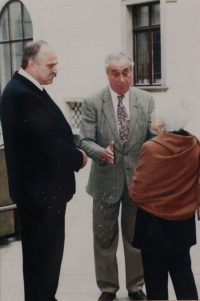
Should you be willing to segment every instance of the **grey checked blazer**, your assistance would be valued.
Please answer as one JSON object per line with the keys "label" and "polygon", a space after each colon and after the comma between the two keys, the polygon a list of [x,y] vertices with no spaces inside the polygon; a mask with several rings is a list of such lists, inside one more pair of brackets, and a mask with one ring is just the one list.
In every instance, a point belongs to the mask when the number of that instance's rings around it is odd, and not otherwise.
{"label": "grey checked blazer", "polygon": [[[95,199],[99,199],[103,202],[110,203],[114,203],[118,201],[122,195],[125,179],[128,187],[130,185],[133,175],[133,171],[138,163],[138,159],[143,143],[147,140],[153,137],[155,133],[150,130],[151,120],[151,114],[154,110],[154,100],[150,94],[136,88],[130,88],[130,123],[128,139],[125,148],[123,148],[119,138],[118,128],[110,92],[108,87],[107,87],[88,98],[83,100],[82,107],[82,118],[79,145],[93,161],[92,162],[90,174],[86,189],[88,194],[92,196]],[[109,164],[103,165],[99,164],[99,159],[102,149],[108,147],[111,141],[115,141],[115,155],[116,157],[115,164]]]}

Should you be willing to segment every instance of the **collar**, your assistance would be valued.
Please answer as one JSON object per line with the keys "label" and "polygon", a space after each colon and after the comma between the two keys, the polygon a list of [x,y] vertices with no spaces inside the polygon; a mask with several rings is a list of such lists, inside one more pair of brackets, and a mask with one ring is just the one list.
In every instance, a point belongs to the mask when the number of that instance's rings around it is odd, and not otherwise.
{"label": "collar", "polygon": [[18,74],[22,75],[23,76],[29,80],[30,81],[42,91],[43,91],[43,88],[37,80],[27,73],[24,69],[20,68],[18,72]]}
{"label": "collar", "polygon": [[[116,97],[120,94],[118,94],[114,91],[112,89],[109,83],[109,88],[111,95],[112,99],[119,99]],[[128,101],[129,99],[129,90],[124,94],[124,99],[125,97]]]}

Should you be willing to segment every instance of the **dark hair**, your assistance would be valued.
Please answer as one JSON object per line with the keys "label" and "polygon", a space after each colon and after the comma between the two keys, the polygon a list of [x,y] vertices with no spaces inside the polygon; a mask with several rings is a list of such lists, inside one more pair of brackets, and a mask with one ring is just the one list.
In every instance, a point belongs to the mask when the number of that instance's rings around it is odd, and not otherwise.
{"label": "dark hair", "polygon": [[175,131],[170,132],[170,133],[183,136],[188,136],[187,130],[186,132],[184,129],[179,129],[181,130]]}
{"label": "dark hair", "polygon": [[40,50],[42,45],[47,45],[49,44],[42,40],[38,40],[40,41],[35,41],[31,43],[26,47],[22,57],[21,64],[21,68],[24,69],[26,68],[28,64],[28,60],[31,59],[35,60],[35,59],[38,54]]}

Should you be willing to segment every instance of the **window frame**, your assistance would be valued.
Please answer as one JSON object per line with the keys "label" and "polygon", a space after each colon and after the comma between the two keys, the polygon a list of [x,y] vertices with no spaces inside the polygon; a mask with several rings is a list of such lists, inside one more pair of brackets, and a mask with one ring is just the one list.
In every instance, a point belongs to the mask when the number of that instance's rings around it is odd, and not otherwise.
{"label": "window frame", "polygon": [[[25,6],[21,1],[17,0],[10,0],[4,5],[0,12],[0,21],[3,16],[5,12],[6,13],[8,18],[8,31],[9,39],[4,41],[0,41],[0,45],[7,44],[9,45],[10,55],[10,71],[11,77],[15,70],[14,69],[12,57],[13,55],[12,48],[12,44],[15,43],[22,42],[23,46],[23,52],[25,48],[25,43],[30,42],[33,40],[33,35],[32,33],[32,37],[25,37],[25,27],[24,10]],[[20,3],[21,7],[21,20],[22,34],[22,38],[16,39],[12,39],[11,28],[11,18],[10,5],[15,2]],[[2,92],[1,79],[0,77],[0,79],[0,96]],[[31,24],[32,26],[32,21],[30,16]]]}
{"label": "window frame", "polygon": [[[152,33],[157,31],[159,30],[161,36],[161,22],[157,25],[152,25],[152,6],[156,4],[160,5],[160,1],[154,1],[152,2],[136,4],[132,5],[132,17],[133,31],[132,29],[133,35],[133,55],[135,64],[134,69],[134,85],[137,87],[158,87],[162,86],[162,57],[160,59],[161,76],[160,83],[154,83],[153,80],[153,75],[154,77],[153,70],[153,42]],[[150,79],[149,77],[150,82],[145,84],[145,83],[141,84],[136,81],[138,76],[137,73],[137,55],[136,46],[137,48],[136,39],[136,34],[138,33],[148,33],[148,38],[150,42],[149,51],[149,56],[150,60],[149,69]],[[149,10],[149,15],[148,17],[149,21],[149,25],[147,26],[141,26],[135,27],[136,21],[136,11],[137,13],[136,7],[145,7],[143,6],[148,6]],[[160,52],[160,56],[162,56],[162,52],[161,50]],[[160,40],[160,46],[161,44],[161,38]]]}

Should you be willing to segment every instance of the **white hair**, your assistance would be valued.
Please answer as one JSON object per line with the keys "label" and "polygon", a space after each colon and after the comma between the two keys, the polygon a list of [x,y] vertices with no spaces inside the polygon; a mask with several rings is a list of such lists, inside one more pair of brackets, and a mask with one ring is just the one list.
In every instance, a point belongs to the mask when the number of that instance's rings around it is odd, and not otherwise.
{"label": "white hair", "polygon": [[165,101],[158,103],[158,105],[156,109],[156,118],[158,123],[162,120],[164,121],[165,127],[165,131],[168,132],[178,131],[185,128],[194,116],[195,112],[193,103],[185,100],[180,100],[166,101],[165,99]]}
{"label": "white hair", "polygon": [[130,63],[130,67],[133,68],[134,64],[133,60],[128,56],[125,54],[121,52],[117,53],[115,53],[109,54],[107,57],[106,55],[105,62],[105,70],[107,71],[109,65],[111,60],[113,59],[117,59],[119,60],[124,57],[128,59]]}

